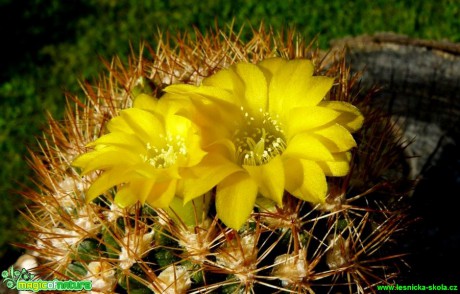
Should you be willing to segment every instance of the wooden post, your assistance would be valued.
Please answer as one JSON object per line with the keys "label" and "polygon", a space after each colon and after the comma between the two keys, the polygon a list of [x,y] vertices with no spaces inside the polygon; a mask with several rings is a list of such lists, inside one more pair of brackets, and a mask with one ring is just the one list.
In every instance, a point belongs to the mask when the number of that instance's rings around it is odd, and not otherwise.
{"label": "wooden post", "polygon": [[411,269],[402,274],[400,284],[407,283],[458,285],[460,254],[460,228],[458,224],[459,209],[457,203],[460,196],[460,44],[416,39],[394,34],[377,34],[343,39],[332,42],[333,50],[347,48],[349,61],[353,71],[364,70],[363,86],[380,85],[383,89],[374,101],[376,107],[382,107],[397,116],[407,138],[416,140],[410,146],[411,152],[417,157],[411,160],[411,164],[419,180],[411,200],[413,217],[422,219],[409,229],[404,240],[399,245],[410,254],[408,258]]}

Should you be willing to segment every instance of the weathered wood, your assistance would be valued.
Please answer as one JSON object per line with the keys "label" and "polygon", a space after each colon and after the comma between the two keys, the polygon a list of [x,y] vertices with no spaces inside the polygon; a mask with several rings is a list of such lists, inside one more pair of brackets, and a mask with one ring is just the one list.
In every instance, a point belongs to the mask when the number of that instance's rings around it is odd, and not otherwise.
{"label": "weathered wood", "polygon": [[365,70],[362,82],[364,88],[379,84],[383,89],[375,100],[376,107],[383,107],[399,118],[402,128],[409,139],[416,139],[409,149],[418,157],[410,161],[414,170],[420,180],[414,192],[411,202],[414,217],[421,217],[421,221],[406,232],[407,236],[399,246],[411,254],[408,258],[412,269],[404,272],[399,283],[444,284],[454,284],[458,282],[460,258],[460,229],[457,224],[458,209],[456,203],[460,194],[460,44],[415,39],[393,34],[378,34],[371,36],[364,36],[339,40],[332,43],[334,49],[347,48],[349,61],[353,71]]}
{"label": "weathered wood", "polygon": [[347,55],[353,71],[364,71],[362,83],[365,88],[375,85],[381,86],[382,90],[375,100],[375,104],[386,109],[391,113],[398,116],[408,138],[415,138],[415,143],[410,146],[415,155],[420,156],[414,162],[414,168],[417,173],[438,160],[446,145],[455,144],[460,136],[460,44],[410,38],[406,36],[385,33],[337,40],[331,42],[332,48],[336,49],[347,48]]}

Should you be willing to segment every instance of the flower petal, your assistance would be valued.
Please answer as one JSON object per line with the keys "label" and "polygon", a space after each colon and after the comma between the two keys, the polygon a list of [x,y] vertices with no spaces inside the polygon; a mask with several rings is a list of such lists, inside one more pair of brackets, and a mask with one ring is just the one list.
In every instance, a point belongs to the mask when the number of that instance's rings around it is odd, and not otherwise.
{"label": "flower petal", "polygon": [[[267,82],[263,73],[256,65],[247,63],[239,63],[235,65],[235,70],[243,82],[244,86],[240,89],[236,88],[234,90],[234,94],[238,97],[244,97],[245,99],[244,103],[249,109],[252,114],[258,113],[262,109],[264,113],[267,109],[268,96],[267,95]],[[244,89],[242,93],[240,91]]]}
{"label": "flower petal", "polygon": [[97,152],[91,151],[92,152],[85,153],[78,156],[72,161],[72,166],[77,167],[82,169],[82,170],[81,174],[84,175],[86,170],[86,174],[87,173],[91,171],[86,168],[96,157],[97,159],[98,154]]}
{"label": "flower petal", "polygon": [[102,136],[93,142],[92,142],[87,145],[88,147],[100,145],[110,145],[120,147],[126,149],[130,149],[130,151],[141,154],[141,153],[145,152],[145,147],[143,143],[139,140],[138,136],[130,133],[120,132],[113,132],[115,133],[110,133]]}
{"label": "flower petal", "polygon": [[334,159],[331,152],[319,139],[312,135],[307,133],[302,133],[295,136],[288,142],[286,150],[283,152],[283,156],[290,157],[295,157],[312,160],[329,161]]}
{"label": "flower petal", "polygon": [[135,165],[130,166],[131,171],[127,178],[130,179],[135,179],[156,180],[160,182],[167,181],[173,179],[177,179],[181,178],[177,165],[173,165],[168,167],[162,168],[157,168],[147,163],[143,162],[143,163]]}
{"label": "flower petal", "polygon": [[[307,81],[312,78],[313,70],[314,70],[313,65],[309,60],[298,59],[296,60],[291,60],[285,63],[274,72],[269,85],[269,112],[275,114],[282,114],[296,105],[296,101],[310,99],[304,95],[309,91],[309,90]],[[309,105],[316,105],[318,101],[312,101]],[[269,69],[275,69],[271,65],[269,65]]]}
{"label": "flower petal", "polygon": [[301,186],[303,182],[304,178],[303,173],[303,168],[299,158],[293,157],[289,158],[283,158],[284,171],[285,179],[285,189],[288,191],[294,191],[298,190]]}
{"label": "flower petal", "polygon": [[182,84],[174,84],[165,88],[164,91],[167,93],[176,94],[195,99],[206,98],[211,100],[215,100],[227,103],[233,105],[238,104],[239,101],[235,101],[236,97],[226,90],[222,88],[218,87],[202,85],[201,86],[197,86]]}
{"label": "flower petal", "polygon": [[184,202],[187,202],[209,191],[225,178],[234,173],[243,170],[239,166],[230,161],[226,158],[219,154],[213,153],[209,153],[204,158],[202,162],[197,166],[184,171],[183,178],[181,182],[181,189],[183,192]]}
{"label": "flower petal", "polygon": [[243,119],[241,109],[241,104],[236,104],[235,103],[213,98],[209,98],[200,95],[196,95],[192,93],[187,96],[182,96],[169,93],[168,96],[175,95],[175,99],[181,99],[185,102],[181,104],[191,103],[187,107],[187,111],[182,111],[181,115],[185,116],[201,129],[202,145],[206,146],[221,138],[231,137],[234,131],[233,126],[239,121]]}
{"label": "flower petal", "polygon": [[237,88],[242,88],[242,82],[237,75],[233,67],[226,69],[222,69],[212,76],[208,77],[203,80],[202,85],[207,86],[215,87],[224,89],[228,91],[233,92]]}
{"label": "flower petal", "polygon": [[302,200],[314,203],[324,203],[327,191],[327,184],[325,174],[319,165],[313,161],[292,159],[285,162],[286,170],[286,190],[294,196]]}
{"label": "flower petal", "polygon": [[167,181],[158,183],[158,182],[154,185],[151,191],[146,200],[148,204],[154,207],[161,208],[167,208],[171,202],[175,195],[176,188],[177,184],[177,180]]}
{"label": "flower petal", "polygon": [[144,204],[146,200],[150,195],[152,193],[155,186],[155,180],[156,179],[153,178],[146,180],[134,180],[130,181],[129,185],[131,190],[136,196],[136,198],[141,202],[139,203]]}
{"label": "flower petal", "polygon": [[278,70],[278,69],[284,65],[288,62],[286,59],[275,57],[276,58],[271,58],[265,59],[258,63],[257,66],[261,69],[265,76],[268,83],[270,83],[271,80],[273,76]]}
{"label": "flower petal", "polygon": [[237,162],[236,149],[235,145],[233,141],[224,137],[218,140],[215,140],[212,144],[208,145],[205,149],[208,153],[212,153],[221,155],[233,162]]}
{"label": "flower petal", "polygon": [[338,177],[347,175],[349,173],[350,167],[351,153],[349,152],[343,152],[339,153],[333,153],[334,160],[330,161],[318,161],[317,163],[321,168],[326,175],[329,176],[334,176]]}
{"label": "flower petal", "polygon": [[155,181],[149,179],[148,181],[144,180],[133,180],[129,182],[129,184],[124,185],[117,193],[115,196],[114,202],[122,208],[130,206],[134,204],[138,201],[143,204],[151,192],[154,186]]}
{"label": "flower petal", "polygon": [[134,134],[134,132],[133,131],[125,119],[120,116],[115,116],[117,117],[114,117],[108,122],[107,127],[108,131],[111,132],[116,132]]}
{"label": "flower petal", "polygon": [[300,107],[292,109],[289,113],[287,117],[286,128],[286,136],[288,139],[299,133],[329,124],[337,118],[340,114],[339,112],[325,107],[314,106],[310,107]]}
{"label": "flower petal", "polygon": [[202,143],[204,147],[221,138],[230,138],[234,131],[232,127],[237,121],[242,119],[242,111],[234,105],[215,100],[211,102],[205,99],[193,99],[189,108],[189,113],[185,114],[191,121],[200,128]]}
{"label": "flower petal", "polygon": [[125,186],[120,189],[115,196],[114,202],[120,207],[122,208],[129,207],[135,204],[139,199],[138,199],[136,194],[134,193],[133,192],[129,186]]}
{"label": "flower petal", "polygon": [[146,94],[142,93],[143,94],[138,95],[134,100],[133,106],[136,108],[142,109],[150,111],[155,110],[157,106],[159,100],[156,98]]}
{"label": "flower petal", "polygon": [[347,151],[354,147],[356,147],[356,143],[353,137],[347,129],[338,124],[336,124],[326,128],[315,131],[314,134],[318,135],[319,141],[329,149],[332,153],[341,152]]}
{"label": "flower petal", "polygon": [[193,166],[199,164],[199,162],[203,159],[206,154],[206,152],[202,150],[200,145],[201,139],[202,138],[198,135],[194,134],[190,134],[186,139],[186,146],[188,155],[186,158],[187,161],[182,164],[184,166]]}
{"label": "flower petal", "polygon": [[89,202],[96,198],[105,192],[109,189],[126,181],[126,169],[122,168],[116,168],[105,172],[98,176],[98,177],[91,185],[87,192],[86,201]]}
{"label": "flower petal", "polygon": [[257,183],[252,180],[246,172],[236,173],[228,177],[217,186],[216,197],[216,204],[217,216],[222,220],[224,224],[233,229],[238,230],[248,219],[253,209],[257,195],[258,187]]}
{"label": "flower petal", "polygon": [[278,205],[282,205],[282,201],[283,197],[285,181],[284,176],[284,168],[283,163],[280,156],[273,157],[268,163],[261,165],[256,166],[246,165],[243,166],[248,172],[253,180],[257,183],[259,188],[259,192],[265,197],[275,201]]}
{"label": "flower petal", "polygon": [[[164,126],[162,121],[158,117],[152,113],[141,109],[132,108],[121,111],[120,116],[127,124],[131,130],[131,133],[135,134],[145,142],[148,142],[152,144],[156,144],[159,142],[161,142],[159,134],[164,134],[165,132]],[[115,121],[110,122],[113,123],[111,127],[113,129]]]}
{"label": "flower petal", "polygon": [[[135,163],[141,162],[141,157],[129,152],[124,152],[122,148],[117,147],[113,146],[108,146],[96,151],[89,152],[78,157],[74,160],[73,165],[78,167],[82,167],[82,173],[83,175],[96,170],[102,170],[116,166],[129,166]],[[120,154],[124,154],[124,156],[120,156]]]}
{"label": "flower petal", "polygon": [[304,87],[303,98],[299,97],[299,99],[295,100],[295,107],[308,106],[313,106],[318,104],[325,96],[329,91],[333,85],[334,79],[329,77],[323,76],[312,76],[309,80],[305,82]]}
{"label": "flower petal", "polygon": [[337,118],[336,122],[344,127],[351,132],[354,132],[361,128],[362,124],[363,124],[364,118],[360,111],[356,107],[349,103],[338,101],[322,101],[318,104],[320,106],[329,108],[339,112],[340,116]]}
{"label": "flower petal", "polygon": [[178,137],[176,136],[182,137],[182,138],[187,136],[193,127],[190,120],[182,116],[174,115],[170,115],[165,118],[165,129],[167,134],[172,136],[173,137]]}

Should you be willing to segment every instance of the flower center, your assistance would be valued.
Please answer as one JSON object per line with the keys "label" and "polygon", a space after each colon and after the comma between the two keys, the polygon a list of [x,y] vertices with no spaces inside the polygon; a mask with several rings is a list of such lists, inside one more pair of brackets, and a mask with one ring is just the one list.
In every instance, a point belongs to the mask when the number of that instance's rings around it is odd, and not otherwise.
{"label": "flower center", "polygon": [[245,165],[260,165],[268,163],[272,158],[280,154],[285,150],[286,146],[284,134],[280,123],[277,119],[278,117],[273,118],[267,113],[260,109],[256,117],[252,116],[241,107],[244,117],[243,124],[239,126],[235,132],[233,138],[233,142],[235,143],[237,156],[239,163]]}
{"label": "flower center", "polygon": [[187,149],[183,138],[178,135],[174,137],[170,136],[165,137],[160,134],[160,138],[164,139],[164,143],[162,148],[157,146],[152,146],[150,142],[146,144],[146,154],[140,154],[143,160],[156,168],[166,168],[171,166],[175,164],[179,158],[187,155]]}

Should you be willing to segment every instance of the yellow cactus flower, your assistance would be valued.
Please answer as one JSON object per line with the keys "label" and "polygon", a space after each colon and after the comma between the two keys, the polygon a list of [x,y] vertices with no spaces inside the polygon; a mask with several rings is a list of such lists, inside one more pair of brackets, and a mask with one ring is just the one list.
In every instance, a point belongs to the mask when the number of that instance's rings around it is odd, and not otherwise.
{"label": "yellow cactus flower", "polygon": [[[82,175],[96,170],[103,171],[87,190],[87,201],[90,201],[102,194],[112,187],[117,187],[114,202],[122,207],[127,207],[139,201],[143,203],[147,202],[154,207],[166,208],[178,192],[182,173],[189,168],[197,166],[205,155],[200,146],[200,138],[196,128],[189,119],[176,115],[177,107],[166,99],[158,99],[142,94],[135,99],[133,108],[125,109],[121,111],[119,116],[113,118],[108,124],[109,133],[89,144],[94,150],[77,157],[73,162],[73,166],[82,168]],[[201,195],[193,195],[197,197]]]}
{"label": "yellow cactus flower", "polygon": [[357,145],[351,134],[362,126],[363,117],[357,108],[348,103],[327,100],[326,96],[333,85],[333,78],[322,76],[313,76],[314,67],[311,61],[304,59],[287,60],[280,58],[270,58],[257,64],[239,63],[218,72],[214,75],[204,80],[200,86],[178,84],[169,86],[165,90],[168,94],[184,101],[190,100],[194,108],[185,114],[201,128],[203,148],[207,153],[205,167],[199,171],[209,180],[207,182],[199,181],[199,177],[184,182],[184,196],[186,201],[209,190],[216,184],[216,206],[218,217],[229,227],[237,229],[247,220],[255,204],[258,195],[268,198],[281,206],[285,190],[297,198],[316,204],[324,202],[327,194],[326,176],[344,176],[349,172],[350,150]]}

